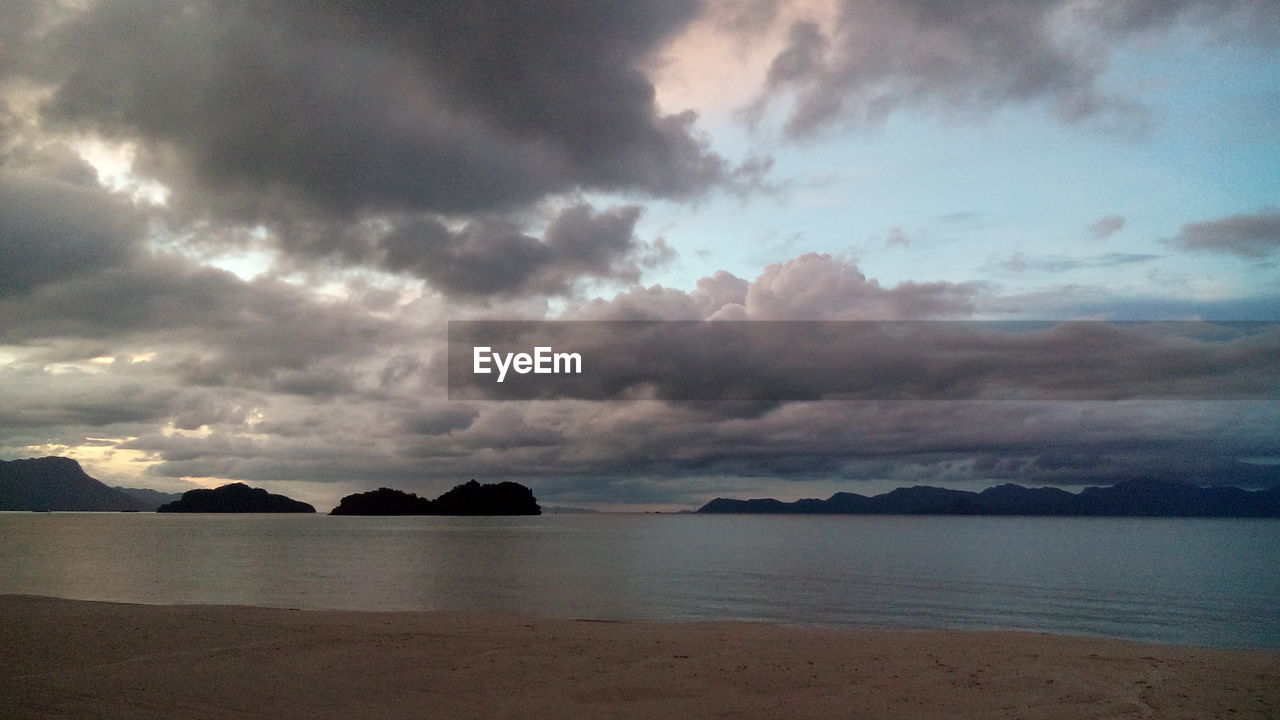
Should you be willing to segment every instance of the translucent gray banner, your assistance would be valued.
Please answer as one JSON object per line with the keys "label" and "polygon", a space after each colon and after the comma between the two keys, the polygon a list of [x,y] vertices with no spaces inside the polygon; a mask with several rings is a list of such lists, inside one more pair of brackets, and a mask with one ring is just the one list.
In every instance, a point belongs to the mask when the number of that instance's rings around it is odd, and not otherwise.
{"label": "translucent gray banner", "polygon": [[1114,400],[1137,399],[1270,399],[1280,397],[1280,322],[1002,322],[952,321],[886,322],[786,322],[456,321],[448,323],[448,397],[457,400],[529,400],[534,399],[720,401],[868,400]]}

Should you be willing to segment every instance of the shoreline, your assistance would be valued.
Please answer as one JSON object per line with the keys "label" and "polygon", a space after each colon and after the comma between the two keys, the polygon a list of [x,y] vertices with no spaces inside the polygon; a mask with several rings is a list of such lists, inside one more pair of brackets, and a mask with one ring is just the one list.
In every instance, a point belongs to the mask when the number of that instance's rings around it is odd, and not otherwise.
{"label": "shoreline", "polygon": [[1145,646],[1192,649],[1256,652],[1280,654],[1280,647],[1257,643],[1250,644],[1174,642],[1159,639],[1062,630],[1008,627],[971,627],[940,625],[905,626],[828,622],[809,620],[736,617],[631,618],[624,617],[541,615],[507,611],[406,608],[382,608],[356,609],[330,606],[280,605],[217,602],[155,601],[47,595],[29,592],[0,593],[0,598],[19,598],[146,607],[156,607],[263,610],[314,613],[386,614],[499,618],[525,620],[653,626],[737,625],[775,627],[787,629],[847,633],[924,633],[999,634],[1006,633],[1119,642]]}
{"label": "shoreline", "polygon": [[1124,716],[1171,718],[1267,718],[1280,713],[1280,651],[1205,648],[1017,631],[863,630],[732,622],[651,623],[432,612],[295,610],[218,605],[144,605],[3,594],[0,604],[0,716],[20,718],[81,716],[135,718],[561,717],[918,718],[952,717],[1093,718]]}

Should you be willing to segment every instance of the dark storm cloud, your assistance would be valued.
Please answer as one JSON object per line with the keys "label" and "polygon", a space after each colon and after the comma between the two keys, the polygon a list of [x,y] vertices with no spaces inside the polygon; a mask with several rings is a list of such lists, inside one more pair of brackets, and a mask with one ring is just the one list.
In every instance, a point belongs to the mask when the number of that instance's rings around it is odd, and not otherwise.
{"label": "dark storm cloud", "polygon": [[[788,403],[749,417],[720,416],[688,407],[644,402],[619,404],[521,405],[498,405],[502,418],[469,437],[467,431],[415,446],[417,455],[432,458],[435,472],[471,467],[476,473],[533,478],[552,485],[561,481],[581,492],[585,486],[607,487],[613,480],[643,478],[681,479],[661,492],[668,501],[686,494],[712,493],[718,478],[768,478],[783,484],[789,480],[823,480],[823,488],[857,490],[856,480],[892,480],[902,484],[1013,481],[1035,484],[1102,484],[1142,477],[1211,484],[1276,479],[1239,460],[1245,456],[1280,452],[1270,428],[1277,420],[1275,403],[1172,402],[934,403]],[[489,453],[457,452],[477,441],[484,447],[496,426],[521,438]]]}
{"label": "dark storm cloud", "polygon": [[[449,396],[458,399],[632,399],[649,397],[671,401],[904,400],[995,399],[1072,400],[1150,398],[1252,399],[1280,397],[1280,325],[1179,323],[1123,324],[1084,322],[1058,324],[955,322],[503,322],[450,323]],[[486,359],[489,373],[474,373],[475,347],[486,353],[530,353],[537,347],[546,347],[546,374],[499,373],[495,359]],[[553,352],[575,352],[581,359],[574,373],[553,372]]]}
{"label": "dark storm cloud", "polygon": [[1280,251],[1280,212],[1265,211],[1260,213],[1235,215],[1209,221],[1184,225],[1178,234],[1168,242],[1175,246],[1187,250],[1230,254],[1253,260],[1263,259]]}
{"label": "dark storm cloud", "polygon": [[[166,372],[145,361],[134,364],[117,359],[113,364],[82,366],[36,362],[20,362],[0,367],[0,396],[6,400],[0,408],[0,448],[45,444],[84,445],[88,436],[117,438],[147,433],[169,424],[181,430],[197,430],[203,426],[241,427],[255,406],[265,401],[235,389],[221,388],[215,390],[176,386]],[[119,441],[100,441],[96,444],[112,444]]]}
{"label": "dark storm cloud", "polygon": [[95,170],[64,145],[55,144],[37,148],[21,143],[0,155],[0,297],[28,292],[44,283],[94,272],[127,261],[144,235],[143,215],[129,202],[99,186]]}
{"label": "dark storm cloud", "polygon": [[169,369],[181,382],[202,385],[239,385],[301,395],[322,396],[353,389],[346,369],[350,362],[405,339],[405,328],[364,309],[358,303],[318,300],[309,290],[276,280],[244,281],[226,271],[200,266],[178,257],[157,256],[44,286],[24,296],[0,299],[0,343],[35,346],[66,338],[99,343],[98,353],[108,353],[113,346],[161,350],[156,365]]}
{"label": "dark storm cloud", "polygon": [[834,123],[873,127],[901,108],[916,106],[957,114],[980,113],[1004,103],[1048,102],[1061,120],[1127,133],[1142,133],[1150,122],[1149,113],[1133,100],[1104,92],[1098,85],[1109,53],[1100,41],[1140,32],[1165,30],[1184,20],[1211,24],[1226,36],[1274,43],[1280,18],[1273,3],[1258,0],[1108,3],[1079,4],[1064,0],[1029,2],[1015,0],[841,0],[833,27],[826,28],[811,20],[795,20],[786,46],[773,60],[763,94],[746,112],[757,119],[768,104],[783,96],[792,100],[786,125],[789,135],[809,136]]}
{"label": "dark storm cloud", "polygon": [[465,430],[473,425],[480,413],[476,409],[456,404],[445,407],[418,412],[405,419],[403,427],[407,432],[418,435],[434,436],[447,434],[454,431]]}
{"label": "dark storm cloud", "polygon": [[20,373],[8,370],[0,375],[0,387],[6,399],[0,411],[0,429],[25,428],[52,428],[70,426],[87,426],[98,427],[116,424],[162,421],[171,415],[173,405],[181,401],[180,393],[171,386],[157,386],[143,382],[64,374],[50,378],[39,373]]}
{"label": "dark storm cloud", "polygon": [[288,369],[278,369],[271,372],[269,380],[269,389],[275,392],[315,397],[326,397],[354,390],[354,382],[350,376],[333,367],[310,367],[302,370]]}
{"label": "dark storm cloud", "polygon": [[2,8],[4,13],[4,22],[0,24],[0,80],[12,72],[16,66],[24,61],[27,42],[30,34],[40,18],[41,8],[39,3],[27,0],[7,0]]}
{"label": "dark storm cloud", "polygon": [[574,189],[634,191],[660,197],[688,197],[728,179],[732,171],[694,132],[692,113],[661,115],[641,65],[663,40],[698,14],[700,4],[688,0],[624,3],[523,2],[519,3],[409,2],[322,3],[128,0],[95,4],[47,34],[43,80],[57,87],[44,116],[71,126],[142,141],[146,165],[177,190],[175,201],[250,220],[281,220],[307,213],[349,218],[380,212],[470,213],[511,208]]}
{"label": "dark storm cloud", "polygon": [[633,283],[639,280],[642,265],[665,261],[671,251],[660,241],[651,246],[636,239],[632,233],[641,209],[631,205],[597,213],[588,205],[578,205],[563,210],[553,219],[540,239],[526,235],[514,224],[498,221],[474,221],[458,231],[451,231],[437,221],[427,220],[402,226],[380,239],[383,266],[388,270],[411,273],[427,279],[432,285],[453,296],[538,295],[567,295],[580,279],[613,279]]}
{"label": "dark storm cloud", "polygon": [[[167,229],[202,249],[246,242],[246,231],[264,225],[265,242],[303,264],[315,260],[412,272],[452,295],[474,297],[569,293],[583,280],[636,280],[640,269],[671,254],[659,240],[650,246],[632,239],[636,208],[563,210],[541,234],[527,230],[528,218],[541,202],[588,190],[687,200],[715,187],[739,191],[759,184],[770,163],[757,158],[734,167],[710,149],[691,112],[662,113],[645,70],[665,41],[703,11],[695,0],[600,4],[543,0],[521,3],[295,3],[228,0],[123,0],[41,8],[16,0],[1,67],[49,93],[36,119],[40,133],[83,133],[135,145],[135,171],[168,187]],[[87,264],[118,260],[96,256],[118,246],[96,242],[82,257]]]}

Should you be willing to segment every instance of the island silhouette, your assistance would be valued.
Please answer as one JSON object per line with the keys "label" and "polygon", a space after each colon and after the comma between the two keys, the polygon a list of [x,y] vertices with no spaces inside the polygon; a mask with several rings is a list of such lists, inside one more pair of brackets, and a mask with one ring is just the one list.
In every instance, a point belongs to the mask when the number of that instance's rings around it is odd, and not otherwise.
{"label": "island silhouette", "polygon": [[454,515],[469,516],[492,515],[541,515],[541,510],[530,488],[514,482],[502,482],[494,484],[481,484],[473,479],[455,487],[431,501],[407,492],[384,487],[371,491],[345,496],[330,515]]}
{"label": "island silhouette", "polygon": [[163,513],[316,513],[312,505],[237,482],[210,489],[196,489],[185,492],[179,500],[162,505],[155,511]]}

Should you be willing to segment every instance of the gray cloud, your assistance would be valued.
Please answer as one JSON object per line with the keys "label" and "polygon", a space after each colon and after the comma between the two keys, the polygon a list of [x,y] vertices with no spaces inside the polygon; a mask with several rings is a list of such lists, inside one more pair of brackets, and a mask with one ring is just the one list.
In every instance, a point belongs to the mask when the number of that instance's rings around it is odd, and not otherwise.
{"label": "gray cloud", "polygon": [[456,404],[432,409],[415,413],[406,419],[403,426],[407,432],[417,435],[437,436],[470,428],[475,422],[480,413],[476,409],[462,405]]}
{"label": "gray cloud", "polygon": [[893,226],[887,233],[885,243],[886,246],[898,245],[904,247],[910,247],[911,241],[906,232],[899,226]]}
{"label": "gray cloud", "polygon": [[122,423],[162,422],[170,415],[173,404],[179,401],[179,392],[171,386],[156,386],[135,380],[67,374],[52,375],[40,372],[15,372],[11,370],[0,375],[0,386],[6,399],[5,407],[0,410],[0,429],[78,426],[99,427]]}
{"label": "gray cloud", "polygon": [[1077,11],[1100,30],[1116,34],[1123,34],[1163,29],[1173,22],[1182,21],[1200,24],[1218,24],[1218,32],[1224,36],[1269,45],[1276,43],[1276,38],[1271,32],[1280,21],[1280,10],[1270,0],[1229,0],[1225,2],[1212,2],[1204,0],[1133,0],[1123,3],[1091,3]]}
{"label": "gray cloud", "polygon": [[[1155,398],[1254,399],[1280,395],[1280,326],[1187,323],[1115,324],[1090,322],[1061,324],[958,322],[628,322],[456,323],[450,326],[450,397],[461,399],[532,399],[576,398],[596,400],[651,398],[673,401],[904,400],[994,399],[1075,400]],[[479,345],[507,353],[543,346],[581,354],[583,369],[579,375],[509,375],[500,384],[490,376],[472,374],[472,348]]]}
{"label": "gray cloud", "polygon": [[99,186],[96,172],[67,147],[57,144],[36,148],[26,143],[21,143],[0,156],[0,297],[27,292],[50,281],[81,275],[125,262],[134,252],[143,235],[142,214],[131,203]]}
{"label": "gray cloud", "polygon": [[4,6],[4,22],[0,24],[0,80],[26,66],[30,63],[29,55],[34,37],[41,25],[53,10],[53,3],[36,0],[6,0]]}
{"label": "gray cloud", "polygon": [[1234,215],[1214,220],[1184,225],[1178,234],[1168,242],[1173,245],[1185,250],[1226,253],[1253,260],[1263,259],[1280,251],[1280,212],[1264,211],[1253,214]]}
{"label": "gray cloud", "polygon": [[[680,502],[692,504],[751,485],[754,477],[776,489],[795,480],[817,485],[815,494],[857,488],[860,480],[890,480],[900,484],[1014,481],[1030,484],[1105,484],[1144,476],[1207,484],[1274,482],[1275,477],[1239,460],[1243,456],[1280,453],[1271,429],[1279,419],[1273,402],[835,403],[788,403],[746,416],[721,414],[702,408],[641,402],[489,404],[469,426],[442,433],[443,426],[428,420],[430,435],[385,427],[372,407],[357,405],[329,406],[313,417],[306,433],[241,439],[220,429],[209,437],[147,435],[127,444],[163,458],[155,474],[233,477],[256,481],[307,479],[343,485],[396,483],[409,489],[435,491],[465,477],[516,479],[534,487],[540,498],[592,502]],[[365,439],[356,445],[333,441],[353,433]],[[448,413],[451,404],[423,414]],[[268,414],[288,411],[273,405]]]}
{"label": "gray cloud", "polygon": [[0,343],[55,347],[60,337],[97,345],[72,348],[65,359],[82,361],[95,354],[113,354],[113,346],[161,352],[153,367],[162,367],[181,383],[201,385],[232,385],[319,397],[353,389],[351,364],[380,348],[393,347],[407,337],[405,326],[387,320],[353,302],[317,300],[309,290],[276,280],[243,281],[230,272],[204,267],[176,257],[156,256],[40,287],[27,295],[0,299]]}
{"label": "gray cloud", "polygon": [[1116,214],[1111,214],[1103,217],[1091,224],[1086,228],[1092,238],[1100,240],[1109,238],[1124,227],[1126,221],[1124,217]]}
{"label": "gray cloud", "polygon": [[722,271],[699,280],[691,293],[656,286],[629,290],[608,301],[598,299],[569,308],[565,319],[585,320],[893,320],[958,318],[970,316],[983,293],[977,284],[938,282],[925,283],[905,282],[890,288],[866,277],[857,266],[828,254],[808,253],[784,262],[770,265],[752,282]]}
{"label": "gray cloud", "polygon": [[[571,413],[504,406],[506,414],[518,413],[546,428],[548,443],[556,432],[564,438],[557,444],[505,448],[499,455],[520,461],[506,464],[467,453],[465,461],[484,472],[507,473],[518,463],[519,475],[553,487],[564,478],[579,494],[592,485],[604,500],[613,490],[613,482],[647,478],[682,479],[657,492],[667,502],[682,494],[709,497],[721,478],[767,478],[786,480],[823,480],[831,490],[865,479],[896,480],[904,484],[997,481],[1056,484],[1105,483],[1152,475],[1209,484],[1241,479],[1239,452],[1277,447],[1263,429],[1276,420],[1275,409],[1263,403],[937,403],[785,403],[756,415],[730,417],[692,408],[649,403],[575,405]],[[1253,428],[1237,438],[1220,433],[1228,426]],[[435,461],[451,465],[459,461],[440,452]],[[1061,458],[1093,458],[1070,467]],[[518,430],[524,426],[509,418],[503,424]]]}
{"label": "gray cloud", "polygon": [[[387,483],[431,495],[469,477],[525,481],[546,501],[674,503],[693,504],[746,487],[792,493],[782,485],[801,480],[821,494],[873,479],[906,484],[1004,481],[1073,484],[1152,476],[1208,483],[1261,480],[1238,458],[1276,454],[1274,402],[901,402],[674,404],[643,402],[449,403],[429,378],[448,306],[390,305],[384,300],[321,301],[304,288],[277,281],[246,282],[224,272],[161,257],[55,283],[0,302],[6,342],[22,343],[31,360],[0,371],[0,393],[10,401],[0,413],[0,445],[58,440],[76,446],[87,436],[136,437],[119,447],[148,453],[155,477],[212,476],[257,482],[312,481],[317,501]],[[752,281],[718,271],[687,291],[654,286],[572,306],[567,317],[704,319],[731,311],[759,317],[800,319],[890,317],[963,317],[992,297],[979,287],[912,284],[884,287],[846,261],[810,254],[767,269]],[[1073,337],[1050,333],[1027,341],[1026,362],[1056,374],[1067,397],[1077,373],[1118,342],[1115,336]],[[1132,382],[1196,371],[1186,351],[1151,343],[1134,356]],[[55,365],[93,355],[156,351],[150,362],[115,361],[95,375],[57,371]],[[886,369],[943,356],[931,345],[884,352]],[[1251,350],[1263,359],[1277,357],[1274,347],[1259,344]],[[167,424],[199,433],[161,434]],[[1212,383],[1232,380],[1208,373]]]}
{"label": "gray cloud", "polygon": [[[738,192],[760,185],[770,161],[754,157],[735,167],[711,150],[692,112],[660,112],[646,70],[665,41],[703,11],[696,0],[597,5],[543,0],[514,4],[405,3],[396,1],[297,4],[232,0],[131,0],[45,6],[15,0],[0,69],[49,94],[32,120],[32,132],[48,137],[71,133],[133,144],[136,171],[171,190],[164,216],[168,231],[204,250],[266,242],[302,265],[313,261],[410,271],[456,297],[568,294],[584,280],[635,281],[640,269],[671,256],[660,240],[647,245],[630,237],[638,209],[628,206],[600,212],[573,206],[552,220],[541,240],[529,236],[529,216],[586,190],[688,200],[716,187]],[[98,239],[78,245],[84,265],[116,264],[119,244]],[[95,198],[57,196],[52,188],[40,187],[38,200],[70,214]],[[47,262],[5,263],[55,275],[64,270]],[[118,200],[97,189],[100,215]],[[83,227],[57,235],[74,244]],[[37,279],[12,277],[7,283],[21,288]],[[32,214],[39,207],[11,191]],[[53,245],[22,241],[25,250]]]}
{"label": "gray cloud", "polygon": [[713,319],[787,320],[791,319],[844,320],[936,319],[969,316],[981,291],[977,285],[945,282],[904,282],[892,288],[884,288],[875,279],[869,279],[855,266],[823,254],[808,253],[785,263],[771,264],[750,286],[743,304],[723,306],[713,315]]}
{"label": "gray cloud", "polygon": [[1047,256],[1030,257],[1020,252],[997,264],[1000,269],[1016,272],[1034,271],[1056,273],[1092,268],[1104,268],[1145,263],[1160,259],[1160,255],[1141,253],[1106,253],[1098,255],[1079,257]]}
{"label": "gray cloud", "polygon": [[747,111],[748,118],[758,118],[767,105],[782,98],[791,99],[786,131],[795,138],[811,135],[834,123],[874,127],[898,110],[915,106],[950,114],[980,113],[1004,103],[1048,102],[1059,119],[1125,133],[1142,133],[1151,122],[1148,111],[1132,99],[1106,93],[1098,86],[1109,53],[1097,41],[1099,37],[1117,38],[1134,33],[1165,30],[1183,21],[1214,24],[1226,37],[1241,36],[1260,41],[1280,24],[1273,4],[1255,0],[1110,3],[1077,3],[1069,0],[1029,3],[1016,0],[842,0],[834,25],[827,29],[808,19],[792,25],[787,45],[773,60],[763,94]]}
{"label": "gray cloud", "polygon": [[580,189],[637,191],[660,197],[686,197],[728,179],[732,170],[694,133],[692,113],[661,115],[654,104],[654,89],[639,67],[656,46],[695,15],[699,5],[689,0],[597,5],[543,1],[480,7],[458,3],[312,3],[304,8],[290,3],[132,0],[96,4],[51,30],[44,39],[44,80],[57,88],[44,113],[49,120],[142,141],[147,167],[179,191],[174,201],[215,208],[218,214],[252,220],[279,220],[299,211],[348,218],[380,212],[470,213],[516,207],[556,193]]}
{"label": "gray cloud", "polygon": [[577,205],[561,211],[548,226],[541,240],[524,234],[515,224],[499,221],[474,221],[455,233],[436,221],[427,220],[400,226],[379,240],[385,269],[418,275],[452,296],[560,295],[569,294],[577,282],[585,279],[618,280],[631,283],[638,282],[642,267],[666,261],[671,252],[664,243],[645,244],[632,235],[641,209],[631,205],[596,213],[589,205]]}

